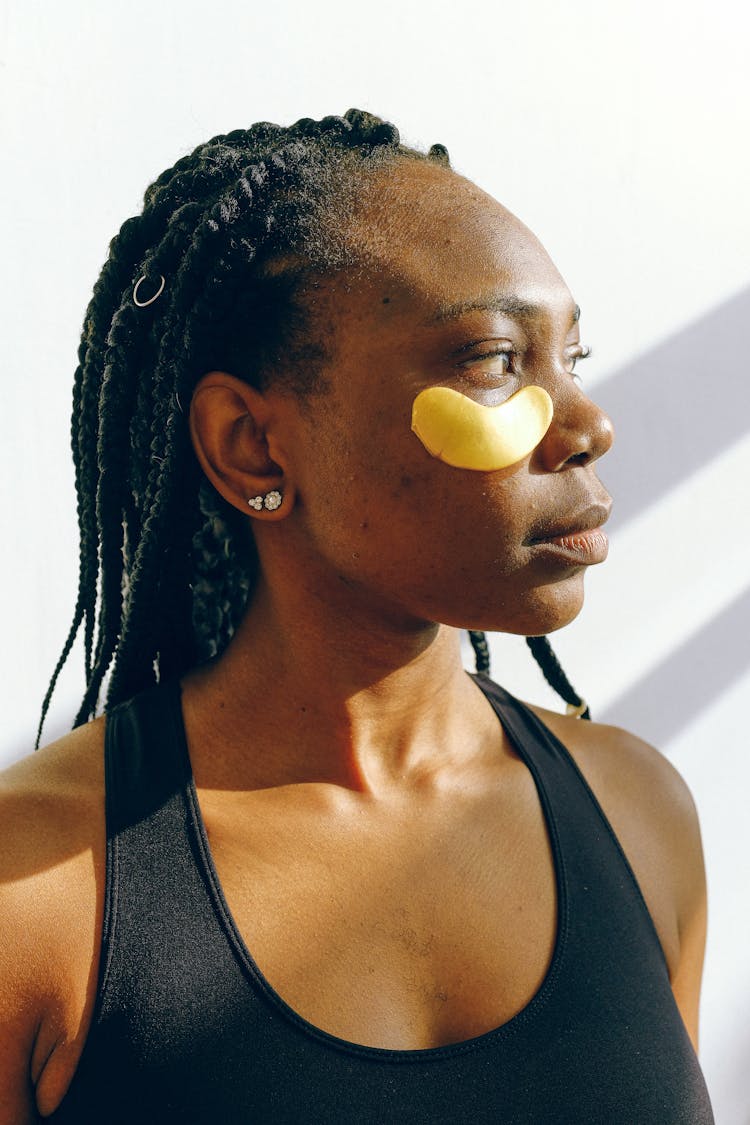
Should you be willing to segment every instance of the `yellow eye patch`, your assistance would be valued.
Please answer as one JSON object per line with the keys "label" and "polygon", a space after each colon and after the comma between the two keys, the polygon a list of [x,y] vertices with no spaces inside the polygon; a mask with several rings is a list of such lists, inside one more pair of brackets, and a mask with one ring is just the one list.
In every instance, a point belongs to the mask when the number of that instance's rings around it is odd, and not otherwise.
{"label": "yellow eye patch", "polygon": [[484,471],[493,471],[513,465],[528,455],[541,441],[552,420],[553,406],[550,396],[543,388],[536,386],[524,387],[499,406],[487,407],[448,387],[438,386],[425,389],[416,396],[413,406],[411,428],[430,454],[454,467]]}

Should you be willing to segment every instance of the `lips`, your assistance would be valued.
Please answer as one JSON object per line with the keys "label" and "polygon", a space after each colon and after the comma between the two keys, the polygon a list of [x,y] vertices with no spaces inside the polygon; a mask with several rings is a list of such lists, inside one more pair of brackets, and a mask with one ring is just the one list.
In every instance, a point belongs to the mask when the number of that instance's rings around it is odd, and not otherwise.
{"label": "lips", "polygon": [[[583,533],[594,533],[608,520],[611,510],[611,501],[609,504],[595,503],[573,515],[544,524],[534,526],[527,542],[532,544],[555,542],[562,546],[575,547],[576,541],[587,537]],[[602,540],[607,538],[600,531],[597,536]]]}
{"label": "lips", "polygon": [[608,554],[608,539],[601,527],[609,516],[612,502],[593,504],[565,518],[544,524],[540,524],[532,528],[533,537],[526,541],[532,553],[539,559],[543,559],[557,567],[586,566],[603,562]]}

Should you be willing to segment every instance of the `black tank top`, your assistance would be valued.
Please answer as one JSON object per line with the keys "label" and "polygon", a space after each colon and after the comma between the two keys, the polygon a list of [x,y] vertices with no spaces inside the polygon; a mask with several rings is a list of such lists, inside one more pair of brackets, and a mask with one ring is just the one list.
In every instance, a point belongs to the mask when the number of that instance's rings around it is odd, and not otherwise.
{"label": "black tank top", "polygon": [[286,1004],[259,972],[228,910],[212,859],[196,796],[182,718],[179,682],[166,682],[113,709],[107,717],[105,742],[107,842],[106,893],[98,988],[92,1022],[81,1060],[62,1104],[48,1120],[56,1125],[91,1123],[346,1123],[432,1125],[714,1125],[705,1080],[671,991],[666,961],[638,883],[605,815],[568,751],[530,710],[484,676],[474,676],[534,779],[548,829],[556,872],[558,927],[553,955],[543,983],[528,1005],[502,1026],[467,1041],[436,1048],[407,1051],[364,1047],[333,1036],[305,1021]]}

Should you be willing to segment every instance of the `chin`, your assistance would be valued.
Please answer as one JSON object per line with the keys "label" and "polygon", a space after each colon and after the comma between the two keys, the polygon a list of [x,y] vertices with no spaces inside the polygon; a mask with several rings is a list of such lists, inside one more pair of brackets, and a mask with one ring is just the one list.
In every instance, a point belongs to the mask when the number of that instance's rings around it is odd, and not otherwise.
{"label": "chin", "polygon": [[502,632],[523,636],[540,636],[557,631],[569,624],[579,615],[584,603],[583,578],[582,574],[565,581],[537,587],[522,594],[512,607],[512,612],[508,613],[509,605],[504,605],[502,613],[490,611],[481,617],[482,623],[463,627],[491,632]]}

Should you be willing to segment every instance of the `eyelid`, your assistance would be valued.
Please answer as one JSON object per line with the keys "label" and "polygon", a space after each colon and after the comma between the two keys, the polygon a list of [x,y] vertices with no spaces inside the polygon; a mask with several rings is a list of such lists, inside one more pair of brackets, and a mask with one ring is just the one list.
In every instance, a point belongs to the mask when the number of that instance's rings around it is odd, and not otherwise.
{"label": "eyelid", "polygon": [[[498,345],[472,355],[468,358],[459,361],[457,366],[464,367],[489,359],[506,356],[513,360],[518,354],[518,349],[509,344],[498,344]],[[480,344],[484,344],[488,341],[481,341]]]}
{"label": "eyelid", "polygon": [[577,369],[578,361],[587,358],[592,354],[592,350],[590,346],[579,343],[568,351],[567,359],[570,364],[569,372],[573,380],[577,385],[581,386],[581,376]]}
{"label": "eyelid", "polygon": [[500,351],[513,351],[517,349],[510,339],[501,337],[491,337],[483,336],[470,341],[456,349],[452,355],[459,356],[478,348],[485,346],[487,350],[485,354],[491,354],[493,350]]}
{"label": "eyelid", "polygon": [[571,371],[573,371],[579,361],[588,358],[592,354],[592,350],[590,346],[578,343],[566,350],[565,360],[571,365]]}

